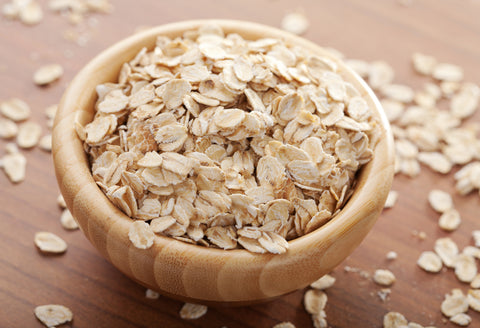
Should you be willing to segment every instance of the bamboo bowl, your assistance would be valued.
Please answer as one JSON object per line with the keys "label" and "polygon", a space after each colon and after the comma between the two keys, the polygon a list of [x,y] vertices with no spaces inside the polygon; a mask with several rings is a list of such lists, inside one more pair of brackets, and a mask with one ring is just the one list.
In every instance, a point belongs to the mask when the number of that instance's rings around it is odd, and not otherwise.
{"label": "bamboo bowl", "polygon": [[[168,296],[186,301],[213,304],[241,305],[268,300],[304,287],[330,271],[346,258],[362,241],[374,224],[382,209],[393,179],[393,143],[388,122],[376,98],[365,82],[338,60],[330,56],[325,50],[306,40],[273,28],[253,23],[225,20],[209,21],[189,21],[160,26],[132,36],[110,47],[95,58],[80,71],[63,95],[56,118],[53,133],[53,154],[57,180],[68,207],[78,222],[82,231],[97,250],[125,275],[145,286]],[[326,225],[306,235],[289,242],[290,249],[283,255],[253,254],[245,250],[224,250],[192,245],[167,237],[157,236],[153,246],[146,250],[136,249],[128,239],[130,219],[112,204],[94,182],[82,144],[75,131],[74,124],[76,117],[84,125],[92,120],[96,97],[95,86],[108,81],[115,81],[123,63],[132,59],[142,47],[153,48],[157,34],[162,34],[171,37],[180,36],[184,31],[199,27],[207,22],[214,22],[223,27],[225,33],[235,32],[247,39],[257,39],[263,37],[281,38],[323,56],[327,56],[336,62],[345,79],[354,84],[374,110],[380,121],[380,136],[374,150],[374,158],[360,171],[354,194],[340,213]]]}

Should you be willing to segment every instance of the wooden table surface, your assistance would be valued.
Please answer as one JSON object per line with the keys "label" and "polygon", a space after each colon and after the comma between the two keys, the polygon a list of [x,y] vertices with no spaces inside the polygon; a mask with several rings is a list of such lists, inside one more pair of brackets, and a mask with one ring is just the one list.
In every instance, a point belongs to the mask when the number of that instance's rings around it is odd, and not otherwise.
{"label": "wooden table surface", "polygon": [[[181,20],[201,18],[226,18],[248,20],[278,27],[284,14],[297,10],[303,11],[311,24],[304,36],[316,43],[338,49],[349,58],[388,61],[396,71],[395,81],[418,87],[427,80],[412,72],[410,55],[416,51],[436,56],[439,60],[460,65],[464,68],[466,80],[480,84],[480,1],[412,0],[407,7],[394,0],[290,1],[284,0],[198,1],[113,1],[114,11],[109,15],[92,14],[83,25],[73,26],[63,17],[47,10],[47,1],[39,0],[44,9],[44,19],[39,25],[26,26],[19,22],[0,18],[0,101],[15,97],[23,99],[32,107],[32,120],[41,123],[47,134],[44,110],[47,106],[57,103],[68,82],[83,65],[101,50],[132,33],[141,26],[152,26]],[[310,316],[305,312],[302,302],[304,291],[297,291],[269,303],[240,308],[210,308],[205,316],[197,320],[185,321],[179,318],[181,302],[162,297],[157,300],[146,299],[144,288],[129,280],[97,254],[80,231],[64,231],[59,222],[61,212],[56,203],[58,192],[50,154],[37,148],[22,152],[28,159],[26,181],[12,185],[4,174],[0,174],[0,327],[42,327],[33,314],[34,306],[53,303],[67,305],[74,313],[74,321],[64,326],[75,327],[270,327],[282,321],[290,321],[298,327],[312,327]],[[465,197],[454,195],[454,203],[464,219],[458,231],[450,233],[442,231],[437,224],[438,215],[427,204],[427,192],[434,187],[453,192],[453,174],[442,176],[422,167],[421,176],[412,179],[397,175],[393,188],[399,192],[399,200],[394,208],[384,211],[374,228],[358,249],[332,273],[338,281],[328,291],[327,317],[330,327],[382,327],[382,317],[389,311],[399,311],[409,319],[425,326],[454,327],[441,316],[440,307],[444,294],[455,288],[468,289],[468,285],[459,282],[451,270],[429,275],[416,266],[416,260],[422,251],[432,249],[436,238],[449,236],[462,248],[473,243],[471,231],[479,228],[480,198],[476,192]],[[43,256],[33,245],[34,233],[41,230],[51,231],[64,238],[69,244],[69,250],[62,256]],[[398,277],[387,299],[383,302],[376,293],[382,288],[360,274],[344,271],[345,266],[354,267],[371,274],[378,268],[390,269]],[[33,84],[32,75],[36,68],[46,63],[61,63],[66,71],[61,80],[43,89]],[[473,321],[469,327],[480,327],[480,314],[469,310]],[[65,38],[74,33],[80,34],[82,46]],[[392,262],[385,259],[388,251],[398,252],[398,258]],[[6,141],[0,139],[0,156],[5,153]],[[415,231],[427,233],[423,241],[415,235]],[[479,112],[470,120],[480,122]]]}

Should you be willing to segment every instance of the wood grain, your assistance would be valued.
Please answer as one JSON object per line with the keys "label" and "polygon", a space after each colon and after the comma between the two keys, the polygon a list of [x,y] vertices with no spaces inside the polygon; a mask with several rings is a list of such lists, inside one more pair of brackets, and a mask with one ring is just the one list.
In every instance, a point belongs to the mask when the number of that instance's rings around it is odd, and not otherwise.
{"label": "wood grain", "polygon": [[[413,74],[409,59],[414,50],[434,55],[440,60],[461,65],[465,70],[466,80],[480,84],[480,3],[474,0],[458,1],[413,0],[411,6],[405,7],[392,0],[297,1],[293,3],[286,0],[254,1],[144,1],[134,4],[125,0],[117,0],[113,14],[93,16],[99,23],[87,29],[90,39],[85,48],[63,39],[64,31],[74,28],[63,18],[45,10],[45,21],[37,26],[27,27],[15,22],[0,19],[0,101],[16,96],[25,99],[32,107],[34,120],[43,124],[46,132],[43,108],[58,102],[67,82],[95,55],[115,42],[129,35],[140,25],[152,26],[181,20],[213,17],[248,20],[278,27],[284,14],[302,7],[311,24],[305,37],[318,44],[338,48],[350,58],[387,61],[396,69],[396,82],[417,86],[428,80]],[[59,224],[60,211],[55,202],[58,193],[51,156],[38,149],[23,152],[28,158],[27,181],[17,185],[10,184],[4,175],[0,177],[0,327],[42,327],[33,315],[33,308],[38,304],[57,303],[70,307],[74,313],[74,322],[66,326],[77,327],[270,327],[281,321],[291,321],[298,327],[311,327],[311,321],[302,306],[303,291],[295,292],[269,303],[239,308],[210,308],[206,316],[194,321],[183,321],[177,315],[182,303],[164,297],[154,301],[144,298],[145,289],[127,278],[100,256],[81,233],[64,231]],[[453,177],[436,175],[423,167],[421,177],[410,179],[399,176],[394,180],[394,189],[400,192],[398,205],[384,212],[372,231],[354,253],[333,272],[338,281],[328,292],[327,316],[331,327],[381,327],[382,316],[389,310],[403,312],[409,320],[426,325],[433,324],[439,327],[455,327],[449,323],[444,324],[439,309],[444,294],[455,288],[466,290],[467,286],[458,282],[450,270],[435,275],[422,272],[415,263],[421,251],[432,249],[434,241],[439,237],[450,236],[461,248],[472,244],[471,230],[480,229],[477,217],[480,201],[476,193],[463,198],[455,194],[454,201],[464,220],[459,230],[449,234],[440,230],[436,224],[438,216],[427,204],[427,193],[433,187],[453,191]],[[387,301],[383,303],[376,294],[380,287],[354,273],[347,273],[342,269],[346,264],[372,273],[377,268],[387,268],[395,273],[397,280]],[[33,246],[33,234],[40,230],[53,231],[68,241],[69,249],[65,255],[58,257],[42,257]],[[60,81],[46,88],[35,87],[31,79],[36,67],[51,62],[60,62],[67,72]],[[390,263],[384,259],[388,250],[396,251],[400,258]],[[413,235],[412,231],[424,231],[428,236],[423,242]],[[480,314],[469,311],[473,319],[472,328],[480,324]],[[4,152],[6,142],[0,140],[0,153]],[[470,120],[478,122],[480,117],[478,113]]]}

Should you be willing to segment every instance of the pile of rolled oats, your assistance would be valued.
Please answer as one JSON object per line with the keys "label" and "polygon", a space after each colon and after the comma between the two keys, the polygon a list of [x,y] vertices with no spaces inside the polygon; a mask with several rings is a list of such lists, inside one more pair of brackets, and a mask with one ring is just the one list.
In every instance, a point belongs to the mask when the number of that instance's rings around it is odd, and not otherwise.
{"label": "pile of rolled oats", "polygon": [[123,65],[117,83],[107,83],[97,86],[98,97],[94,120],[85,126],[77,125],[77,132],[90,156],[93,178],[111,201],[143,226],[133,224],[129,236],[138,248],[151,247],[154,232],[190,243],[227,249],[242,247],[256,253],[284,253],[288,247],[287,241],[310,232],[326,223],[340,210],[352,193],[357,170],[372,158],[371,140],[378,127],[371,109],[354,86],[343,79],[334,61],[318,56],[278,39],[267,38],[249,41],[234,33],[225,35],[219,26],[206,25],[174,40],[159,35],[154,50],[142,49],[133,60]]}

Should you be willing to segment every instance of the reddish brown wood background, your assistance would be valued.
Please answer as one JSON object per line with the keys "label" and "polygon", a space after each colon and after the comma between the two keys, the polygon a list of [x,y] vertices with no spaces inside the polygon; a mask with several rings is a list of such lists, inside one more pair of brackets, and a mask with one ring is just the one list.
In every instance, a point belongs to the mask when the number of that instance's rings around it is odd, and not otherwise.
{"label": "reddish brown wood background", "polygon": [[[202,18],[228,18],[254,21],[278,27],[284,14],[298,9],[304,11],[311,24],[305,37],[319,44],[340,49],[347,57],[371,60],[384,59],[396,68],[396,82],[419,86],[427,80],[416,76],[411,68],[410,57],[414,51],[435,55],[440,60],[461,65],[465,70],[466,80],[480,84],[480,0],[412,0],[410,6],[402,6],[395,0],[289,1],[285,0],[199,1],[138,1],[114,0],[114,11],[108,15],[92,15],[86,27],[73,27],[65,18],[46,10],[47,1],[40,1],[45,9],[45,19],[41,24],[31,27],[0,18],[0,101],[16,96],[25,100],[32,106],[34,120],[45,125],[44,109],[49,105],[57,103],[67,83],[84,64],[101,50],[132,33],[140,26],[151,26],[180,20]],[[241,308],[210,308],[204,317],[193,321],[182,321],[177,314],[183,303],[165,298],[150,301],[144,297],[145,289],[129,280],[97,254],[81,233],[64,231],[59,223],[60,211],[56,204],[58,192],[50,155],[38,149],[23,151],[28,160],[26,181],[14,186],[0,173],[0,327],[42,327],[32,313],[36,305],[52,303],[64,304],[74,311],[74,320],[70,327],[270,327],[282,321],[290,321],[298,327],[312,327],[312,322],[302,306],[303,291],[297,291],[270,303]],[[454,196],[454,201],[463,218],[462,226],[452,234],[441,231],[436,224],[438,216],[427,204],[427,192],[434,187],[453,191],[453,175],[441,176],[423,168],[421,176],[414,180],[397,176],[393,187],[401,193],[395,208],[384,212],[373,230],[362,244],[333,274],[337,279],[335,286],[327,291],[329,299],[326,310],[330,327],[381,327],[383,315],[389,311],[401,311],[408,319],[426,326],[453,327],[450,323],[444,323],[439,308],[444,294],[455,288],[467,290],[468,286],[457,281],[451,270],[436,274],[426,274],[414,264],[422,251],[431,250],[436,239],[445,236],[453,238],[461,248],[472,243],[471,230],[479,229],[480,199],[476,193],[466,197]],[[381,288],[357,273],[345,273],[345,264],[371,273],[378,268],[387,268],[395,273],[397,280],[388,299],[384,302],[376,295]],[[42,256],[33,245],[33,234],[40,230],[52,231],[62,237],[70,244],[67,253],[62,256]],[[31,75],[40,65],[52,62],[62,63],[66,73],[59,82],[45,88],[34,86]],[[63,38],[70,29],[90,36],[86,46],[82,47]],[[398,260],[388,262],[384,256],[391,249],[399,254]],[[474,322],[469,327],[480,327],[480,314],[469,310]],[[413,231],[424,231],[428,237],[423,241],[413,235]],[[6,142],[0,140],[0,154],[4,154]],[[480,121],[479,113],[471,121]]]}

